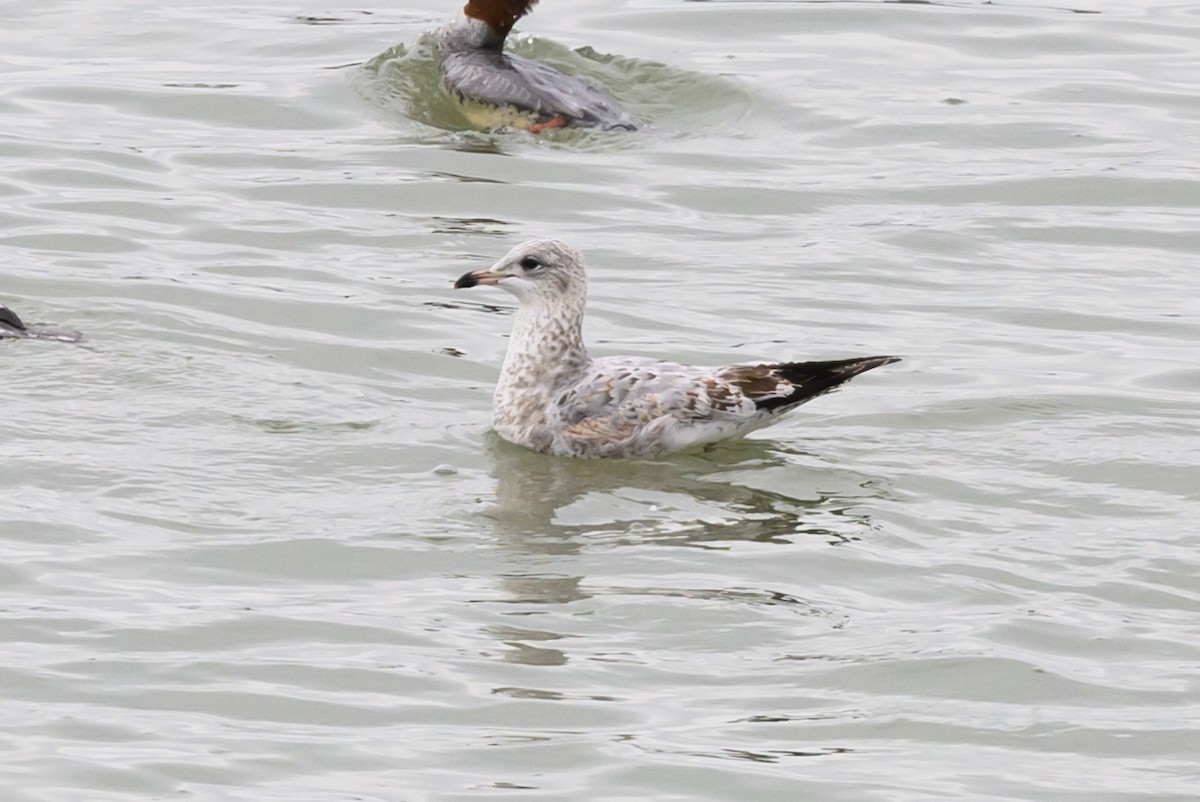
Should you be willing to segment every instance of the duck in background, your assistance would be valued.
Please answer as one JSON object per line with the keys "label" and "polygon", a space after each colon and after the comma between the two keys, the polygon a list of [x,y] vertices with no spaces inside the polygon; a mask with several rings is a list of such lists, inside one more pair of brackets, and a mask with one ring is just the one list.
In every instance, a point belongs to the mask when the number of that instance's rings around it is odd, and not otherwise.
{"label": "duck in background", "polygon": [[592,127],[607,130],[636,130],[629,114],[604,92],[576,77],[565,75],[549,65],[504,51],[505,40],[517,21],[528,13],[537,0],[469,0],[459,15],[437,30],[436,41],[444,87],[462,103],[464,112],[472,124],[482,129],[511,126],[537,133],[550,128],[569,127]]}

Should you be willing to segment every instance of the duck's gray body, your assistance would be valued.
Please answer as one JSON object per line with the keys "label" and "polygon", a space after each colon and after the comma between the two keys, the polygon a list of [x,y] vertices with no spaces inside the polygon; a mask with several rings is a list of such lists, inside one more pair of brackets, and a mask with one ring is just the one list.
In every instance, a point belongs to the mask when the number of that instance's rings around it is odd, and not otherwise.
{"label": "duck's gray body", "polygon": [[486,127],[505,125],[524,128],[542,126],[557,119],[556,125],[631,130],[637,128],[630,115],[606,93],[576,77],[565,75],[549,65],[504,51],[503,47],[507,32],[497,31],[481,20],[465,16],[447,22],[436,34],[444,87],[466,106],[464,110],[473,123]]}

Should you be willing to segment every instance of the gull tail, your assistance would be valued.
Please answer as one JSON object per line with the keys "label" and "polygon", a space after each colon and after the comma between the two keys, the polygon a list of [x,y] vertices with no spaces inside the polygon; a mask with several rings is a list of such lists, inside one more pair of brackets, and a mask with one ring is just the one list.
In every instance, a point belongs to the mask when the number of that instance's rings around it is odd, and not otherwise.
{"label": "gull tail", "polygon": [[799,405],[836,388],[840,385],[865,372],[881,366],[901,361],[898,356],[875,356],[842,360],[787,363],[766,366],[779,378],[791,385],[790,391],[767,394],[755,399],[756,409],[764,411],[781,410]]}

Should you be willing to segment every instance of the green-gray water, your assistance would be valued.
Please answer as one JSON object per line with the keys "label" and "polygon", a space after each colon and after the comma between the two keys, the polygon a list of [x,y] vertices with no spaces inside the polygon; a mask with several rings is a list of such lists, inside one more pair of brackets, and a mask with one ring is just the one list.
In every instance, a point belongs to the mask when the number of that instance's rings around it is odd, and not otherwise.
{"label": "green-gray water", "polygon": [[[0,340],[0,786],[4,802],[566,800],[1185,802],[1197,798],[1200,706],[1200,212],[1200,12],[1181,3],[722,2],[542,0],[515,46],[604,82],[647,125],[631,134],[488,135],[453,130],[420,43],[457,2],[329,6],[50,0],[0,5],[0,299],[30,321],[85,331],[84,344]],[[489,395],[505,346],[512,299],[497,291],[452,292],[450,281],[533,236],[561,236],[590,258],[592,350],[709,362],[905,354],[742,444],[653,462],[569,462],[523,452],[487,434]]]}

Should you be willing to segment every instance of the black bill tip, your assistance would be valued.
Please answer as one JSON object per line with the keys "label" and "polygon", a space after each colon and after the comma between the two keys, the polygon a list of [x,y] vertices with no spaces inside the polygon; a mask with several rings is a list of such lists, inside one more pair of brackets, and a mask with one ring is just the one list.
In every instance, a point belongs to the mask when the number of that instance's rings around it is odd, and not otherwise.
{"label": "black bill tip", "polygon": [[468,272],[456,280],[453,286],[455,289],[470,288],[478,285],[478,280],[473,273]]}

